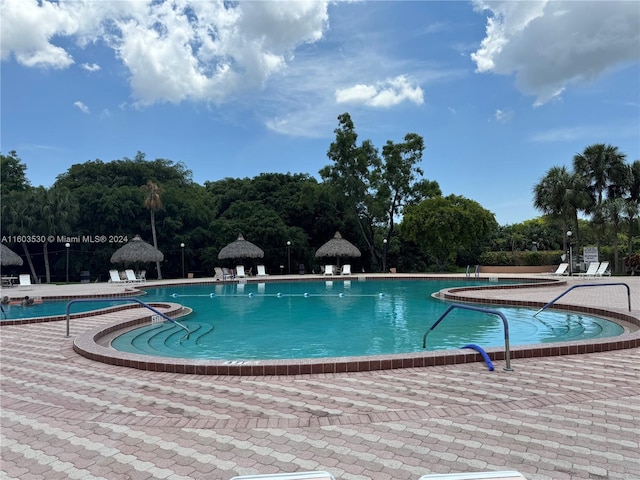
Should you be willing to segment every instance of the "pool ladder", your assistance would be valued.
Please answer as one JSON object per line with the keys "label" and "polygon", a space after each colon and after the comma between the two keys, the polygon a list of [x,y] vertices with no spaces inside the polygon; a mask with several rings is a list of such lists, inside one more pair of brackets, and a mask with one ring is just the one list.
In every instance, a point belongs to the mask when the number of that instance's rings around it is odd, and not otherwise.
{"label": "pool ladder", "polygon": [[625,286],[627,290],[628,302],[628,310],[631,311],[631,294],[629,285],[625,283],[621,282],[617,282],[613,283],[602,283],[584,284],[574,285],[570,287],[561,294],[538,310],[533,316],[535,317],[544,310],[551,306],[562,297],[567,294],[571,291],[576,288],[588,287],[603,286]]}
{"label": "pool ladder", "polygon": [[[471,266],[469,265],[467,265],[466,270],[466,277],[469,278],[471,274]],[[479,277],[479,265],[475,265],[474,273],[474,277]]]}
{"label": "pool ladder", "polygon": [[191,332],[187,327],[183,324],[161,312],[144,302],[136,298],[91,298],[87,299],[75,299],[68,302],[66,309],[66,338],[70,337],[70,308],[73,303],[94,302],[134,302],[158,315],[166,320],[175,324],[183,329],[187,332],[187,340]]}
{"label": "pool ladder", "polygon": [[453,310],[458,308],[475,311],[498,316],[502,319],[504,327],[505,349],[505,364],[504,371],[514,371],[511,367],[510,360],[509,329],[507,320],[504,314],[500,311],[468,305],[456,304],[451,304],[448,308],[438,319],[423,336],[423,348],[426,348],[426,342],[428,334],[431,333],[440,322]]}

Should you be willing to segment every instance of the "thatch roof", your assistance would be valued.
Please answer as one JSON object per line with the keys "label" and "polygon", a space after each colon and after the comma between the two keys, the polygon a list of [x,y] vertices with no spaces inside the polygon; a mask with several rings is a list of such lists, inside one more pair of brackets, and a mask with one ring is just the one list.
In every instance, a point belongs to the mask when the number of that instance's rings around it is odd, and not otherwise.
{"label": "thatch roof", "polygon": [[159,262],[164,260],[164,256],[162,252],[150,244],[143,241],[139,235],[136,235],[133,239],[126,244],[115,251],[110,259],[111,263],[136,263]]}
{"label": "thatch roof", "polygon": [[0,244],[0,264],[3,266],[8,266],[12,265],[21,266],[23,265],[23,261],[21,257],[3,244]]}
{"label": "thatch roof", "polygon": [[254,258],[264,258],[264,251],[254,244],[244,239],[244,237],[240,234],[236,240],[221,249],[218,255],[218,259],[231,259]]}
{"label": "thatch roof", "polygon": [[315,257],[361,257],[361,252],[357,247],[347,240],[342,238],[341,233],[337,232],[334,237],[319,248],[316,252]]}

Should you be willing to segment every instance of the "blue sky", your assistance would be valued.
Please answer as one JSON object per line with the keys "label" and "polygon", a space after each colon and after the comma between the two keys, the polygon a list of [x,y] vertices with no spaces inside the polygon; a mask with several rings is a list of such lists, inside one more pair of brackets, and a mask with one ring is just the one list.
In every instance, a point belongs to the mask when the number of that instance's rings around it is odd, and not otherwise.
{"label": "blue sky", "polygon": [[252,2],[105,0],[63,1],[1,0],[1,152],[16,151],[26,165],[31,184],[49,186],[73,164],[98,159],[105,161],[134,157],[139,150],[149,159],[161,158],[184,162],[198,184],[228,177],[252,177],[264,172],[316,173],[329,162],[326,153],[334,136],[338,114],[349,111],[361,140],[370,139],[380,150],[388,139],[399,143],[409,131],[423,136],[426,145],[422,165],[426,178],[439,182],[444,194],[464,195],[493,212],[500,224],[516,223],[540,215],[532,206],[532,187],[552,165],[571,165],[573,155],[594,143],[614,144],[632,161],[640,158],[640,4],[636,1],[516,1],[500,2],[426,1],[388,2],[256,1]]}

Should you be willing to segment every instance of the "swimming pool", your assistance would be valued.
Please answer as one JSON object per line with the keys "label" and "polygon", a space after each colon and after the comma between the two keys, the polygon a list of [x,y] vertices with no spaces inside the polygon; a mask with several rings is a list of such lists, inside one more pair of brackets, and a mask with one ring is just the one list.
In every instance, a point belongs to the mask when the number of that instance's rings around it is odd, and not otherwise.
{"label": "swimming pool", "polygon": [[[112,347],[123,352],[178,358],[232,360],[316,358],[382,355],[422,351],[422,336],[450,304],[432,298],[431,294],[442,289],[469,284],[464,281],[417,280],[413,281],[340,281],[312,282],[225,284],[149,289],[144,301],[173,301],[194,309],[194,313],[180,320],[192,333],[187,337],[184,331],[172,324],[164,323],[138,328],[119,336],[112,341]],[[603,319],[579,313],[545,311],[534,318],[532,309],[499,307],[495,309],[504,313],[509,322],[511,345],[534,344],[615,336],[625,331],[620,325]],[[459,310],[451,313],[429,337],[428,350],[458,349],[470,342],[486,348],[504,346],[504,326],[498,317],[475,312]]]}

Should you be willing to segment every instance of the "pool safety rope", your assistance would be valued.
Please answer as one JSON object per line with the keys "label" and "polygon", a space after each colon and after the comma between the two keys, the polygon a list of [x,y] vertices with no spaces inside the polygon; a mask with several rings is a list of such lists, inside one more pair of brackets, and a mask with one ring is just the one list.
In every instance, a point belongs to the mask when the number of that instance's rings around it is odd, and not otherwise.
{"label": "pool safety rope", "polygon": [[218,295],[213,292],[209,294],[192,294],[184,295],[175,293],[171,294],[171,298],[201,297],[205,297],[214,298],[219,296],[222,297],[245,297],[252,298],[257,296],[262,297],[274,297],[278,298],[291,297],[302,297],[306,298],[313,297],[341,297],[339,298],[348,297],[383,297],[387,296],[383,293],[367,295],[347,295],[343,293],[339,293],[335,295],[321,294],[312,294],[308,293],[298,294],[285,294],[281,293],[271,294],[256,294],[252,293],[244,294],[228,294]]}

